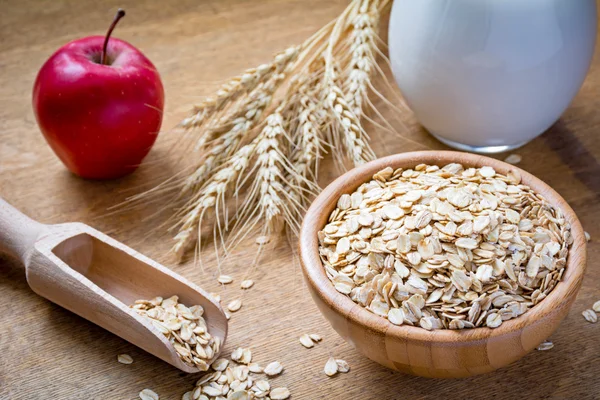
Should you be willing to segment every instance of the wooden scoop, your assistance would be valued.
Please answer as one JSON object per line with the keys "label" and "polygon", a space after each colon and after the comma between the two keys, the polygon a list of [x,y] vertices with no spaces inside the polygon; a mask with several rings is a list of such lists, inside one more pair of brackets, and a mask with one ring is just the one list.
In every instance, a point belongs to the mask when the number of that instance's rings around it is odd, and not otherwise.
{"label": "wooden scoop", "polygon": [[128,307],[136,300],[177,295],[182,303],[188,306],[202,305],[209,332],[224,344],[227,332],[227,320],[219,304],[202,289],[166,268],[100,232],[82,223],[69,223],[53,225],[45,225],[30,219],[0,198],[0,254],[5,253],[20,260],[25,265],[27,281],[34,292],[119,336],[185,372],[194,373],[200,370],[183,362],[165,336],[155,328],[149,320]]}

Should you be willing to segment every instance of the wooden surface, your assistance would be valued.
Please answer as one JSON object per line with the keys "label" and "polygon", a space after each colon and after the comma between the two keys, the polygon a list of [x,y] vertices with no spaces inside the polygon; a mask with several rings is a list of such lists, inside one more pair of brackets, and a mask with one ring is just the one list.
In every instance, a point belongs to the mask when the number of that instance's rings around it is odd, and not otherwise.
{"label": "wooden surface", "polygon": [[[212,250],[206,250],[204,271],[192,264],[176,265],[167,253],[171,245],[170,237],[155,221],[143,222],[159,205],[118,215],[108,215],[107,208],[136,192],[135,187],[148,187],[174,168],[175,158],[166,154],[171,145],[169,135],[162,134],[144,166],[131,177],[111,182],[89,182],[71,176],[47,146],[37,128],[31,108],[31,90],[37,70],[55,49],[71,39],[104,32],[118,5],[129,12],[114,34],[142,49],[160,71],[166,91],[166,111],[163,128],[168,129],[185,116],[192,103],[215,88],[215,82],[269,59],[270,55],[292,43],[298,43],[342,11],[346,1],[298,0],[193,0],[161,1],[3,0],[0,21],[0,195],[41,222],[79,221],[87,223],[166,265],[210,291],[219,291],[226,302],[240,296],[238,283],[257,250],[253,243],[246,243],[224,262],[224,271],[235,277],[236,283],[219,289]],[[287,385],[296,399],[418,399],[457,398],[600,399],[600,324],[588,324],[580,314],[600,297],[600,205],[600,140],[600,59],[596,57],[590,74],[577,98],[559,122],[542,136],[516,152],[524,157],[520,166],[548,183],[569,202],[592,237],[588,250],[589,266],[581,290],[572,310],[552,338],[556,348],[545,352],[535,351],[517,363],[492,374],[461,380],[432,380],[399,374],[368,360],[341,339],[319,313],[306,288],[297,260],[285,240],[272,244],[254,276],[255,286],[243,295],[244,307],[232,317],[226,355],[236,346],[252,347],[254,360],[264,363],[278,359],[285,367],[285,373],[273,381],[276,386]],[[23,270],[16,261],[0,260],[0,399],[135,399],[142,388],[152,388],[164,399],[178,399],[196,380],[108,332],[34,294],[27,285]],[[402,138],[369,127],[375,151],[380,155],[445,146],[430,138],[410,116]],[[330,354],[347,360],[353,370],[330,379],[321,371]],[[298,336],[310,332],[322,334],[324,341],[308,351],[299,345]],[[129,353],[135,360],[132,365],[121,365],[115,360],[118,353]],[[322,183],[330,182],[339,172],[324,165]],[[400,121],[385,110],[390,122],[401,130]]]}
{"label": "wooden surface", "polygon": [[[529,173],[505,162],[476,154],[452,151],[418,151],[387,156],[353,169],[338,178],[324,189],[306,212],[299,238],[300,246],[299,255],[309,290],[320,310],[339,334],[353,344],[356,349],[374,361],[393,369],[415,375],[433,378],[461,378],[490,372],[515,362],[535,348],[555,331],[575,300],[584,276],[586,264],[586,241],[583,229],[575,213],[560,195],[545,183]],[[495,329],[484,328],[467,330],[440,329],[431,331],[408,325],[397,326],[358,305],[334,288],[324,269],[319,252],[318,232],[327,224],[330,215],[336,208],[340,195],[354,192],[362,183],[370,181],[375,173],[391,167],[394,171],[399,168],[408,169],[420,164],[444,166],[452,163],[459,163],[466,168],[489,166],[499,173],[509,177],[510,172],[517,173],[521,183],[528,186],[541,195],[564,215],[566,221],[570,224],[573,240],[564,274],[561,281],[544,300],[521,316],[504,322]]]}

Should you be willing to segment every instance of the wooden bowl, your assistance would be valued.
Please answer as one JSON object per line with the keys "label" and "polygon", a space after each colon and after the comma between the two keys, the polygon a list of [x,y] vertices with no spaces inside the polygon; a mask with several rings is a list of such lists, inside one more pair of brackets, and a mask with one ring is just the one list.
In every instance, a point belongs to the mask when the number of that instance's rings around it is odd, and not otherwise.
{"label": "wooden bowl", "polygon": [[[320,310],[337,332],[358,350],[372,360],[392,369],[419,376],[439,378],[454,378],[486,373],[514,362],[535,348],[555,331],[561,321],[567,314],[581,285],[586,263],[586,242],[583,229],[574,212],[562,197],[538,178],[514,166],[491,158],[467,153],[444,151],[424,151],[399,154],[379,159],[349,171],[330,184],[315,200],[305,216],[300,235],[300,252],[302,267],[312,296]],[[372,175],[386,167],[399,168],[411,168],[422,163],[442,166],[455,162],[470,167],[490,166],[504,175],[511,169],[520,171],[522,182],[544,196],[555,207],[561,210],[571,225],[574,242],[570,250],[563,279],[545,299],[521,316],[505,322],[495,330],[485,327],[462,330],[440,330],[428,331],[419,327],[407,326],[396,326],[379,316],[354,303],[350,298],[336,291],[327,276],[318,254],[317,232],[323,228],[331,212],[335,209],[338,198],[343,194],[352,192],[363,183],[371,179]]]}

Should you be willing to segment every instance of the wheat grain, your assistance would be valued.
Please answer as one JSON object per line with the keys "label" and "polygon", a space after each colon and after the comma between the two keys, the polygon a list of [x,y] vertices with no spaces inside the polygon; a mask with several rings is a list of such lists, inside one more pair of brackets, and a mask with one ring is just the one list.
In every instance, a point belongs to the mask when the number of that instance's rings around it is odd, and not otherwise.
{"label": "wheat grain", "polygon": [[[323,146],[320,136],[320,122],[323,118],[318,113],[318,104],[315,100],[315,95],[307,92],[309,84],[305,83],[301,88],[297,103],[297,110],[294,110],[298,117],[295,125],[290,128],[293,141],[293,148],[291,152],[291,163],[296,174],[287,174],[285,181],[289,184],[286,190],[292,198],[291,203],[297,206],[291,210],[296,213],[291,219],[297,221],[301,219],[301,213],[308,202],[309,196],[318,191],[317,178],[318,162],[321,157]],[[289,224],[288,225],[295,234],[296,225]]]}
{"label": "wheat grain", "polygon": [[320,120],[322,120],[322,116],[318,115],[317,110],[318,106],[313,95],[307,93],[303,93],[299,101],[298,128],[295,134],[295,148],[292,154],[292,163],[296,172],[301,176],[315,182],[317,175],[318,163],[322,149],[322,145],[319,133]]}
{"label": "wheat grain", "polygon": [[264,110],[268,107],[272,100],[273,94],[285,75],[279,74],[271,80],[259,86],[251,96],[246,104],[234,120],[229,125],[223,134],[212,144],[207,156],[201,160],[198,166],[194,171],[183,183],[181,190],[181,195],[196,187],[203,184],[211,173],[212,173],[239,148],[241,142],[260,119]]}
{"label": "wheat grain", "polygon": [[354,18],[352,22],[353,29],[351,35],[352,44],[350,48],[351,56],[351,60],[349,64],[349,71],[343,87],[346,94],[346,99],[350,108],[358,118],[363,114],[363,105],[368,94],[368,88],[375,59],[374,53],[377,21],[378,14],[374,12],[370,12],[370,1],[363,1],[359,12]]}
{"label": "wheat grain", "polygon": [[269,233],[276,230],[277,223],[282,219],[289,224],[294,223],[293,217],[295,213],[295,204],[288,202],[291,198],[290,193],[286,191],[285,180],[287,176],[292,176],[298,181],[302,179],[293,168],[287,158],[285,142],[289,140],[285,131],[282,115],[283,106],[280,106],[277,110],[267,117],[267,124],[255,140],[256,144],[254,149],[256,157],[255,163],[252,169],[256,171],[255,177],[246,195],[246,199],[237,216],[238,221],[236,226],[242,227],[242,235],[255,227],[259,222],[263,223],[262,232]]}
{"label": "wheat grain", "polygon": [[368,138],[357,117],[351,109],[345,99],[342,91],[333,81],[328,86],[326,102],[329,108],[333,113],[338,123],[337,126],[340,131],[341,138],[349,157],[355,166],[365,163],[374,159],[375,155],[367,142]]}

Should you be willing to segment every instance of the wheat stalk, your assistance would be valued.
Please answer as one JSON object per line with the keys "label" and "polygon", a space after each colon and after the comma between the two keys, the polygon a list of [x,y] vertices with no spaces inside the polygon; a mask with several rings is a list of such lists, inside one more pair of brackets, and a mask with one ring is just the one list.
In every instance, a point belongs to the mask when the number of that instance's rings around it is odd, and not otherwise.
{"label": "wheat stalk", "polygon": [[171,250],[180,258],[193,239],[197,238],[199,247],[201,244],[201,228],[204,215],[211,209],[215,209],[217,221],[220,221],[219,214],[219,207],[225,208],[226,195],[227,191],[231,189],[246,169],[252,154],[256,145],[255,141],[244,146],[235,153],[220,170],[213,175],[210,179],[200,190],[191,203],[192,204],[182,219],[182,223],[180,228],[174,239],[176,243]]}
{"label": "wheat stalk", "polygon": [[[368,98],[369,92],[381,95],[371,86],[372,72],[382,73],[375,58],[381,54],[376,31],[381,11],[392,0],[352,0],[342,14],[298,46],[292,46],[274,56],[270,62],[247,70],[223,84],[215,94],[194,107],[193,113],[178,125],[194,143],[185,150],[197,154],[194,168],[185,179],[178,181],[179,197],[187,200],[175,216],[177,229],[173,251],[180,256],[194,241],[200,249],[202,241],[202,226],[208,214],[215,216],[211,223],[215,245],[219,242],[223,250],[229,249],[256,230],[262,235],[276,234],[284,226],[295,232],[308,201],[318,189],[317,180],[319,161],[327,151],[331,152],[342,166],[346,157],[356,166],[376,157],[360,119],[372,120],[366,114],[366,106],[379,115]],[[171,187],[171,183],[161,189],[161,193]],[[228,216],[233,207],[233,218]]]}

